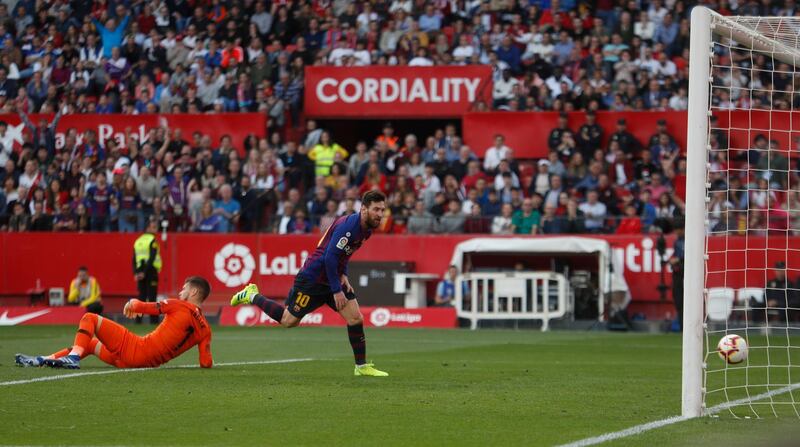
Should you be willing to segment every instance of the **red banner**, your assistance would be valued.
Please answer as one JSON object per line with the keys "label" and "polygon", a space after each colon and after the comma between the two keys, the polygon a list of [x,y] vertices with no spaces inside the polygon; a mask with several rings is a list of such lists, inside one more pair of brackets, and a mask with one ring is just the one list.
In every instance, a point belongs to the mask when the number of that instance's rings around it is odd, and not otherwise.
{"label": "red banner", "polygon": [[[361,311],[364,317],[365,327],[414,327],[437,328],[452,328],[456,327],[457,320],[455,308],[432,308],[410,309],[395,307],[361,307]],[[223,308],[220,317],[220,325],[227,326],[277,326],[276,322],[255,306],[243,306],[235,308],[227,307]],[[345,326],[345,320],[335,311],[325,305],[304,317],[300,324],[310,326]]]}
{"label": "red banner", "polygon": [[[515,158],[546,158],[549,151],[548,140],[550,131],[558,126],[559,112],[471,112],[463,115],[463,130],[464,140],[478,156],[483,157],[487,149],[494,145],[495,134],[503,134],[507,145],[513,149]],[[645,146],[656,130],[656,124],[659,119],[665,119],[667,123],[667,130],[676,140],[682,151],[686,149],[687,116],[685,112],[596,112],[596,122],[604,129],[603,145],[607,145],[609,137],[616,131],[617,120],[623,118],[627,120],[627,131],[631,133]],[[584,112],[568,113],[568,126],[575,134],[586,121]]]}
{"label": "red banner", "polygon": [[305,95],[304,110],[307,116],[337,118],[359,117],[382,118],[422,118],[431,117],[452,118],[459,117],[466,113],[477,100],[491,105],[492,86],[491,68],[487,66],[396,67],[392,66],[348,67],[320,67],[310,66],[305,68]]}
{"label": "red banner", "polygon": [[[293,278],[305,258],[316,245],[319,236],[296,236],[232,234],[227,235],[169,234],[165,241],[160,240],[165,266],[161,274],[159,292],[174,295],[181,288],[183,279],[191,275],[202,275],[210,280],[214,296],[221,299],[248,282],[257,283],[264,294],[271,297],[285,297],[292,284]],[[0,296],[28,296],[34,288],[67,287],[81,265],[86,265],[93,276],[97,277],[104,295],[136,296],[136,285],[131,268],[132,247],[136,235],[112,234],[2,233],[0,240]],[[800,237],[773,238],[732,236],[709,238],[709,286],[760,287],[773,275],[772,266],[778,261],[785,261],[790,273],[800,271],[800,256],[789,256],[800,251]],[[469,235],[443,236],[398,236],[376,235],[353,256],[354,261],[396,261],[413,263],[413,272],[442,274],[450,263],[455,244],[475,236]],[[624,274],[635,301],[659,301],[657,288],[661,269],[654,236],[596,236],[609,242],[625,269]],[[668,238],[667,246],[672,247],[673,240]],[[667,283],[671,281],[670,274],[665,274]]]}
{"label": "red banner", "polygon": [[4,307],[0,306],[0,326],[31,325],[77,324],[86,312],[85,308],[77,306],[61,307],[30,307],[26,306],[10,307]]}
{"label": "red banner", "polygon": [[800,148],[800,126],[793,123],[800,123],[800,112],[780,110],[715,110],[714,115],[719,119],[714,128],[721,132],[729,141],[729,146],[734,153],[747,150],[754,147],[754,140],[758,135],[762,135],[769,140],[775,140],[778,144],[778,148],[783,151],[792,151],[792,155],[796,157]]}
{"label": "red banner", "polygon": [[[265,134],[266,119],[264,114],[254,113],[227,113],[225,114],[170,114],[158,115],[152,114],[134,115],[112,114],[103,115],[89,114],[63,115],[58,124],[56,139],[56,148],[64,147],[65,132],[72,127],[78,131],[78,145],[83,142],[83,131],[94,130],[102,142],[113,138],[120,145],[124,145],[126,129],[130,128],[134,138],[140,141],[148,141],[150,128],[165,127],[182,130],[182,139],[192,142],[192,134],[197,131],[210,136],[214,148],[218,147],[220,138],[225,135],[230,135],[234,146],[241,151],[246,138],[250,133],[262,138]],[[28,132],[18,115],[0,115],[0,119],[9,123],[8,130],[18,145],[23,144],[23,132]],[[54,116],[32,115],[30,120],[37,125],[40,117],[51,121]]]}

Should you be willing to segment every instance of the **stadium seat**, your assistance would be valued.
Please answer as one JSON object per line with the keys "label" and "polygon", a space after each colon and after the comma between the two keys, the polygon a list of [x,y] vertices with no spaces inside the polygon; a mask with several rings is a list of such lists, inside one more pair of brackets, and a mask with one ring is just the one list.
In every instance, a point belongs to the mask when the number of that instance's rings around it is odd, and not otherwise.
{"label": "stadium seat", "polygon": [[726,321],[732,312],[735,295],[734,289],[725,287],[717,287],[708,289],[707,299],[706,302],[708,319],[714,321]]}

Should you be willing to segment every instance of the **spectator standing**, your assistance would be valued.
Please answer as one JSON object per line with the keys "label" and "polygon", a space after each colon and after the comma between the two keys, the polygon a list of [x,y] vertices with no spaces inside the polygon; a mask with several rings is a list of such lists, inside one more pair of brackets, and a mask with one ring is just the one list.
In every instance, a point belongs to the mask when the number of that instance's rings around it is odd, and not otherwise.
{"label": "spectator standing", "polygon": [[90,213],[92,231],[96,231],[105,232],[110,231],[110,226],[111,210],[110,206],[111,196],[118,194],[107,182],[106,174],[102,171],[98,171],[96,175],[96,184],[88,189],[86,195],[86,200]]}
{"label": "spectator standing", "polygon": [[[124,34],[130,20],[130,16],[126,13],[118,24],[116,18],[110,18],[103,24],[93,17],[92,22],[99,33],[101,42],[103,47],[103,57],[108,58],[112,57],[112,49],[121,47],[123,40]],[[121,11],[124,12],[124,7],[119,6],[117,10],[118,16]]]}
{"label": "spectator standing", "polygon": [[484,159],[483,168],[487,173],[494,174],[501,160],[505,159],[507,155],[511,150],[508,146],[505,145],[505,137],[498,133],[495,137],[495,141],[493,146],[487,149]]}

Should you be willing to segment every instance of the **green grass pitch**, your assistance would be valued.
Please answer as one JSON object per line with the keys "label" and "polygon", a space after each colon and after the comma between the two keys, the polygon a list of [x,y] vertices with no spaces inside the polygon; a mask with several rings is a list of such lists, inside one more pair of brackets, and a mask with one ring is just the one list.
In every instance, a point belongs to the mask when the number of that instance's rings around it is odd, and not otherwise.
{"label": "green grass pitch", "polygon": [[[211,369],[175,368],[86,376],[0,387],[0,445],[256,445],[403,445],[539,446],[563,444],[680,414],[680,336],[592,332],[551,332],[492,330],[411,330],[373,329],[367,331],[368,356],[392,375],[387,378],[352,377],[352,358],[344,328],[215,328],[212,348],[216,363],[312,358],[298,363],[222,366]],[[659,446],[708,445],[772,445],[776,436],[797,439],[797,417],[736,419],[724,412],[718,417],[687,421],[608,443],[612,445]],[[75,327],[0,327],[0,383],[73,372],[14,367],[13,353],[50,353],[71,343]],[[84,361],[81,373],[111,370],[93,357]],[[195,348],[167,366],[197,364]]]}

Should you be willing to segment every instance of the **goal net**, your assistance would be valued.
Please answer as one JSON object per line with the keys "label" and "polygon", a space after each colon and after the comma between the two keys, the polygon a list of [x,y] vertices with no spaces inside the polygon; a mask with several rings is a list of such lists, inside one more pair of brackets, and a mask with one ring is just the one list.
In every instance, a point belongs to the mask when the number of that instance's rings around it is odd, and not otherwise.
{"label": "goal net", "polygon": [[[798,165],[800,142],[800,17],[723,17],[701,6],[692,11],[689,87],[685,277],[685,301],[683,354],[683,416],[757,417],[800,416],[800,213],[800,181]],[[731,365],[718,356],[718,341],[728,333],[744,337],[750,349],[746,361]]]}

